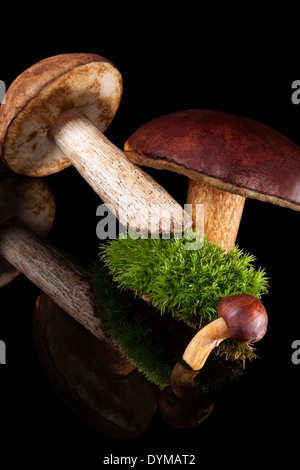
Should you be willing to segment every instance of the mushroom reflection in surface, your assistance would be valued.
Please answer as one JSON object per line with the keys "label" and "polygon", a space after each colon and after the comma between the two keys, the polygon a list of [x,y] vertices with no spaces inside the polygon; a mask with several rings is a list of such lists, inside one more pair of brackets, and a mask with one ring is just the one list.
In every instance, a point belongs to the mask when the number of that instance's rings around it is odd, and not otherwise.
{"label": "mushroom reflection in surface", "polygon": [[93,428],[113,438],[126,439],[131,439],[141,435],[149,426],[157,410],[157,390],[136,371],[126,376],[118,375],[111,367],[110,356],[107,346],[92,335],[69,315],[60,308],[45,294],[41,294],[36,303],[34,313],[34,334],[38,355],[53,388],[69,408],[81,419]]}
{"label": "mushroom reflection in surface", "polygon": [[133,162],[142,166],[173,171],[189,177],[189,187],[186,202],[194,207],[192,217],[195,223],[196,204],[204,204],[204,232],[210,241],[219,244],[227,251],[234,246],[246,197],[268,202],[299,211],[300,207],[300,149],[296,144],[280,133],[267,126],[256,121],[232,114],[213,110],[191,109],[161,116],[141,126],[125,143],[125,155]]}
{"label": "mushroom reflection in surface", "polygon": [[[55,215],[55,203],[53,195],[45,181],[39,178],[30,178],[7,173],[3,173],[0,178],[0,288],[10,282],[21,272],[78,322],[100,340],[107,344],[107,358],[111,363],[111,367],[121,375],[125,375],[134,369],[134,365],[130,363],[127,359],[119,354],[118,350],[104,330],[95,304],[93,289],[90,279],[91,275],[89,266],[85,266],[73,257],[61,250],[45,238],[51,228]],[[110,350],[111,359],[108,354]]]}
{"label": "mushroom reflection in surface", "polygon": [[[17,217],[22,224],[31,228],[32,231],[41,237],[45,238],[52,226],[55,217],[56,207],[55,201],[52,192],[46,183],[39,179],[28,179],[24,177],[13,176],[4,171],[0,172],[0,227],[8,220],[12,217]],[[20,272],[4,259],[0,256],[0,288],[12,281]]]}
{"label": "mushroom reflection in surface", "polygon": [[[136,437],[146,430],[157,410],[156,389],[137,372],[135,367],[118,349],[102,326],[101,313],[95,303],[90,269],[45,239],[53,223],[55,214],[55,202],[51,191],[45,181],[39,178],[31,178],[0,172],[0,288],[12,281],[21,272],[46,294],[42,294],[36,304],[35,315],[35,338],[40,357],[50,382],[68,406],[87,423],[108,436],[126,438]],[[122,295],[118,300],[116,296],[110,298],[110,308],[130,308],[134,313],[134,306]]]}

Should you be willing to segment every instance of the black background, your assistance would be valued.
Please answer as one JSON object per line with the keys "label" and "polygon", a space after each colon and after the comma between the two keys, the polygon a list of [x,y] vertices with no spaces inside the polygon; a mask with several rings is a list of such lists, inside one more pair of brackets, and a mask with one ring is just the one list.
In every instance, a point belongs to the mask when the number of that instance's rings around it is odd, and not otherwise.
{"label": "black background", "polygon": [[[265,267],[271,279],[271,291],[263,300],[269,314],[269,330],[257,347],[259,359],[248,367],[239,388],[219,396],[212,414],[196,429],[180,431],[171,428],[157,415],[148,430],[139,438],[128,441],[115,440],[98,433],[79,420],[56,396],[44,375],[35,351],[32,329],[32,309],[40,291],[22,276],[1,290],[0,339],[6,342],[7,364],[0,368],[1,457],[15,464],[29,463],[35,469],[43,463],[81,465],[91,468],[100,466],[105,455],[131,456],[153,454],[195,454],[197,465],[211,458],[217,464],[235,461],[233,457],[241,449],[247,462],[257,463],[259,451],[265,460],[275,455],[286,459],[285,463],[292,462],[296,454],[300,408],[298,396],[300,367],[291,363],[292,342],[300,337],[299,302],[299,212],[247,199],[237,241],[240,247],[256,255],[258,265]],[[237,31],[232,30],[226,22],[217,24],[214,15],[207,17],[188,10],[184,15],[181,9],[163,12],[147,3],[143,10],[121,12],[117,8],[107,12],[102,9],[84,12],[84,5],[72,16],[61,17],[59,8],[45,9],[43,13],[28,10],[11,12],[4,10],[0,74],[0,79],[9,85],[16,76],[32,64],[48,56],[68,52],[94,52],[111,60],[122,73],[124,90],[120,107],[106,134],[121,149],[127,138],[142,124],[159,115],[188,108],[209,108],[231,112],[261,121],[286,135],[300,145],[299,129],[300,107],[291,102],[291,83],[299,77],[291,42],[284,45],[277,29],[261,38],[257,37],[257,23],[253,21],[244,41],[242,21]],[[57,214],[49,239],[87,264],[96,257],[98,242],[95,229],[97,224],[96,209],[100,201],[72,166],[58,174],[46,178],[56,198]],[[186,178],[173,174],[151,171],[152,175],[165,186],[179,202],[184,203],[186,188]]]}

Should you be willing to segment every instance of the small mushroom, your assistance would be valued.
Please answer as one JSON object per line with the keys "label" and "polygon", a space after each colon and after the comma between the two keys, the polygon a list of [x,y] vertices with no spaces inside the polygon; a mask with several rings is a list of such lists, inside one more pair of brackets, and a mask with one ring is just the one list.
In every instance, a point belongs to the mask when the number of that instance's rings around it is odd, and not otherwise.
{"label": "small mushroom", "polygon": [[[53,222],[55,213],[55,201],[48,185],[41,179],[4,174],[1,179],[0,192],[0,287],[13,280],[20,271],[57,304],[101,341],[107,344],[106,361],[110,361],[113,368],[121,375],[126,375],[136,367],[122,355],[104,330],[96,308],[92,286],[90,270],[75,259],[58,248],[45,238]],[[110,353],[113,360],[108,359]]]}
{"label": "small mushroom", "polygon": [[210,241],[221,245],[224,250],[230,250],[235,243],[246,197],[268,202],[299,211],[300,207],[300,150],[296,144],[283,135],[267,126],[256,121],[232,114],[213,110],[192,109],[168,114],[157,118],[141,126],[125,143],[124,152],[129,159],[138,165],[173,171],[185,175],[190,179],[186,203],[191,205],[193,222],[197,226],[196,206],[204,203],[204,232]]}
{"label": "small mushroom", "polygon": [[142,375],[135,371],[125,377],[113,373],[110,362],[106,360],[107,356],[107,345],[101,342],[59,307],[46,294],[41,294],[37,300],[34,312],[34,335],[37,352],[46,375],[53,388],[65,404],[83,421],[93,428],[110,437],[122,439],[131,439],[141,435],[149,426],[157,410],[157,388],[148,382]]}
{"label": "small mushroom", "polygon": [[217,307],[217,311],[219,318],[213,321],[201,329],[193,338],[185,350],[183,356],[183,360],[190,366],[193,371],[199,371],[204,365],[211,351],[225,339],[231,338],[240,343],[254,343],[260,340],[265,334],[267,330],[268,319],[266,310],[260,300],[249,294],[239,294],[228,297],[224,297],[219,303]]}
{"label": "small mushroom", "polygon": [[6,103],[0,109],[0,155],[7,166],[15,173],[30,176],[45,176],[59,171],[73,164],[84,178],[124,225],[135,231],[157,233],[175,231],[180,232],[193,223],[190,218],[170,195],[148,175],[126,158],[121,150],[112,144],[103,134],[116,112],[121,98],[122,90],[122,79],[120,73],[110,61],[96,54],[74,53],[76,54],[63,54],[44,59],[23,72],[9,87],[6,94]]}
{"label": "small mushroom", "polygon": [[219,303],[217,307],[218,318],[201,329],[192,339],[185,350],[182,359],[177,362],[173,369],[171,379],[171,386],[164,390],[159,398],[159,408],[164,419],[172,426],[180,428],[188,428],[196,426],[212,412],[214,404],[212,398],[208,395],[200,393],[194,382],[195,377],[203,367],[211,351],[223,340],[230,338],[243,343],[253,343],[258,341],[266,334],[268,320],[266,309],[258,299],[248,294],[239,294],[228,297],[224,297]]}
{"label": "small mushroom", "polygon": [[[160,394],[158,398],[158,406],[163,419],[171,426],[178,429],[189,429],[197,426],[210,415],[214,408],[214,402],[211,396],[208,394],[201,396],[197,393],[195,386],[193,386],[193,396],[188,395],[189,399],[185,396],[183,399],[179,399],[170,387],[165,388]],[[183,371],[181,370],[178,376],[182,381],[182,377],[181,375]],[[192,376],[187,381],[192,382]]]}

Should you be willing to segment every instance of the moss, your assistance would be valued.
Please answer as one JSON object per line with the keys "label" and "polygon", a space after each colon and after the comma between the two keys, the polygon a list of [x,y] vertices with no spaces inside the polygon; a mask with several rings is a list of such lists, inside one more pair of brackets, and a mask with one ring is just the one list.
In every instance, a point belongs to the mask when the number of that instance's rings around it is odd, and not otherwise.
{"label": "moss", "polygon": [[[120,239],[111,241],[101,246],[99,256],[101,265],[94,269],[94,284],[96,299],[104,324],[119,347],[137,366],[140,371],[162,388],[169,383],[171,371],[176,360],[181,357],[183,350],[174,348],[174,339],[167,334],[163,335],[164,325],[164,317],[180,319],[185,324],[197,329],[218,317],[216,308],[222,297],[242,293],[248,293],[260,298],[268,291],[268,279],[264,270],[254,266],[255,259],[252,255],[243,253],[237,246],[227,253],[206,239],[200,240],[197,232],[192,232],[186,237],[165,239],[161,238],[153,239],[136,238],[123,235]],[[251,347],[245,344],[241,345],[232,340],[225,340],[214,351],[216,357],[228,363],[228,368],[233,361],[240,361],[243,365],[247,359],[253,359],[255,355]],[[136,303],[142,295],[147,297],[160,315],[160,321],[154,322],[140,313],[144,308],[137,310]],[[192,235],[201,248],[197,250],[188,250],[186,244],[191,242]],[[104,275],[104,266],[114,282]],[[128,292],[134,293],[129,297]]]}

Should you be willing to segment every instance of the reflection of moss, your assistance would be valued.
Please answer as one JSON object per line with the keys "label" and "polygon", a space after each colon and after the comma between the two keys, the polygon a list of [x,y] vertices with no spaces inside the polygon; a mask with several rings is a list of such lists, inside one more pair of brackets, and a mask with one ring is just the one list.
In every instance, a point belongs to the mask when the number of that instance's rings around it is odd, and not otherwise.
{"label": "reflection of moss", "polygon": [[[178,348],[174,339],[166,329],[174,320],[171,316],[182,319],[176,325],[185,323],[197,329],[218,317],[216,307],[222,297],[242,293],[249,293],[259,298],[267,291],[268,281],[264,270],[254,268],[254,257],[244,253],[236,247],[226,254],[220,247],[205,240],[200,250],[186,250],[186,243],[191,241],[191,233],[187,238],[183,237],[176,239],[136,239],[124,236],[118,240],[111,241],[100,248],[100,258],[115,282],[111,282],[111,278],[103,267],[94,267],[94,284],[96,300],[102,320],[122,352],[126,354],[149,379],[163,388],[169,383],[171,370],[176,360],[180,358],[189,340]],[[245,361],[255,356],[250,346],[237,344],[234,340],[225,340],[215,351],[218,362],[225,363],[232,369],[233,360]],[[156,320],[153,319],[153,310],[144,302],[136,299],[145,294],[157,311]],[[147,309],[152,311],[148,316],[141,313]],[[212,386],[211,377],[207,382]],[[127,292],[135,292],[130,297]],[[198,235],[193,233],[197,240]]]}
{"label": "reflection of moss", "polygon": [[112,338],[118,346],[120,351],[125,354],[150,381],[156,383],[159,387],[163,388],[169,384],[171,372],[176,360],[180,358],[184,345],[180,351],[178,344],[171,335],[164,335],[163,333],[167,326],[165,319],[158,314],[153,316],[153,310],[147,303],[142,300],[133,298],[126,293],[120,292],[117,287],[112,281],[105,268],[96,265],[93,269],[93,281],[95,289],[95,296],[99,314],[103,323]]}

